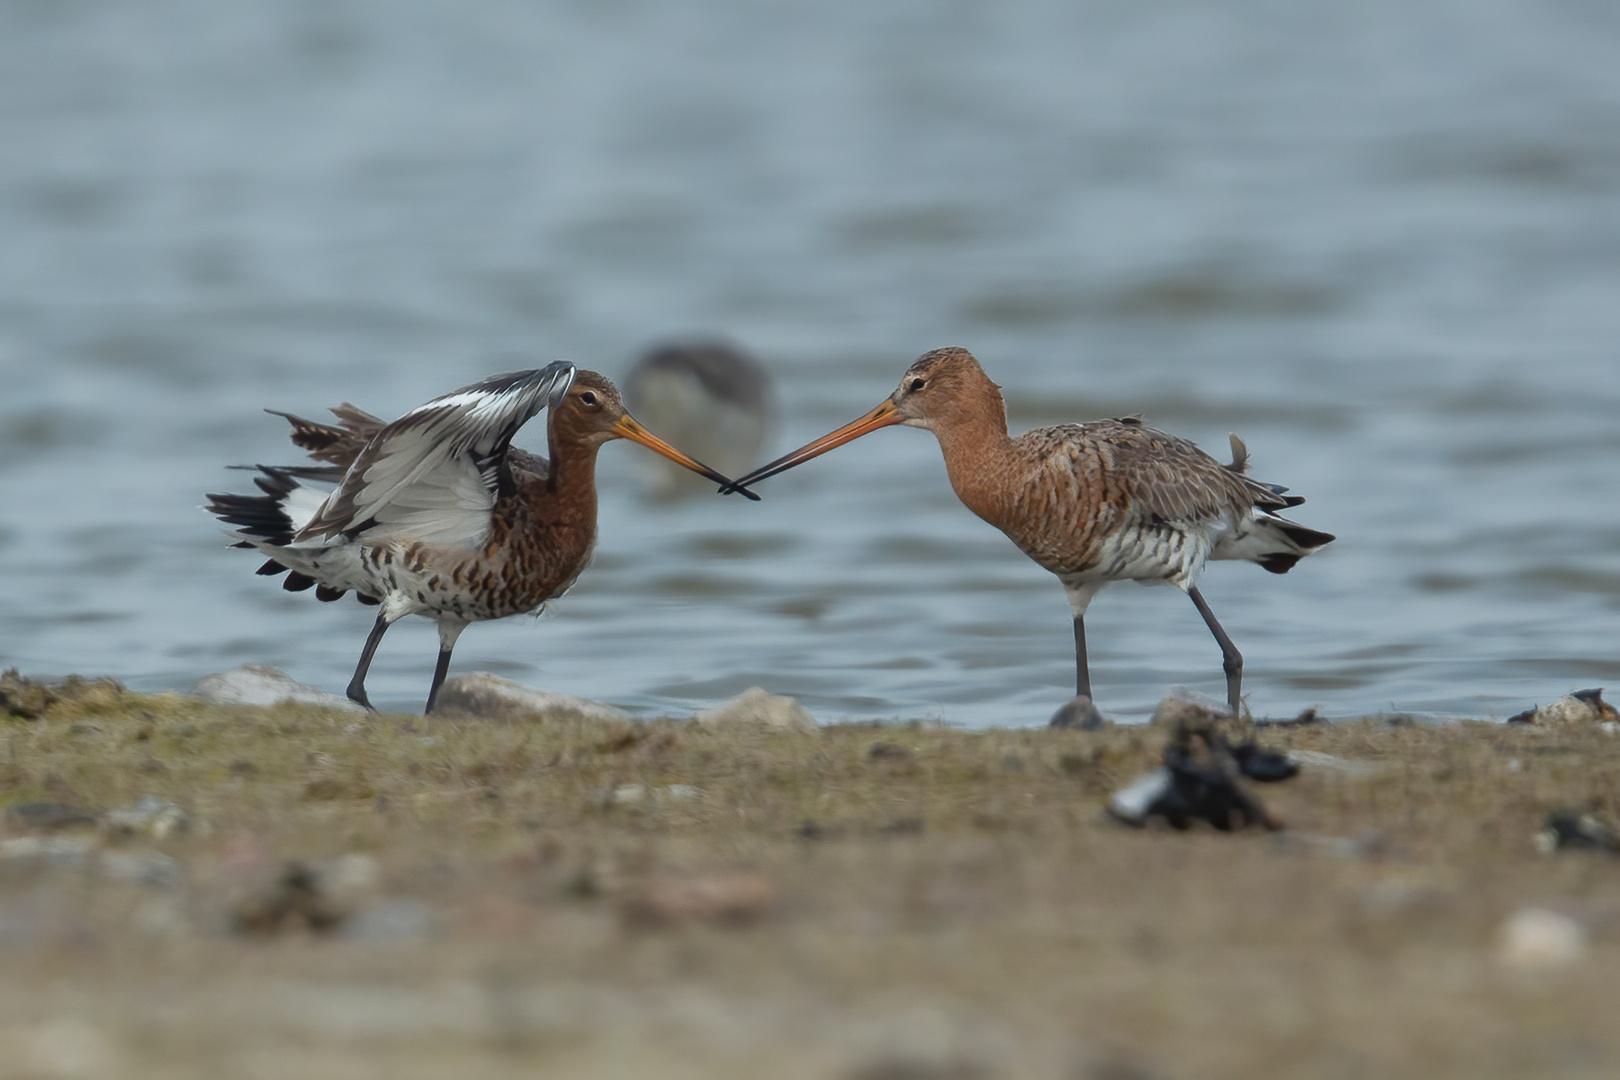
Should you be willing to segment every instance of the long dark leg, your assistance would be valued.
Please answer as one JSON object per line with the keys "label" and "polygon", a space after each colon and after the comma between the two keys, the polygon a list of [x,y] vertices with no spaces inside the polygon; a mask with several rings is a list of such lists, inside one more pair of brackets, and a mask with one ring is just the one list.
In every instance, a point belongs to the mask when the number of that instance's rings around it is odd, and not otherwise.
{"label": "long dark leg", "polygon": [[432,714],[441,687],[446,678],[452,652],[456,641],[466,624],[460,623],[440,622],[439,633],[441,643],[432,683],[423,715]]}
{"label": "long dark leg", "polygon": [[1226,675],[1229,707],[1235,717],[1241,715],[1240,704],[1243,658],[1215,617],[1212,611],[1196,587],[1190,587],[1187,592],[1220,646],[1223,654],[1223,669]]}
{"label": "long dark leg", "polygon": [[432,714],[439,691],[446,677],[453,648],[441,645],[436,665],[432,684],[423,715]]}
{"label": "long dark leg", "polygon": [[383,616],[379,615],[364,645],[360,659],[353,677],[347,689],[347,697],[371,711],[376,711],[369,701],[364,685],[366,675],[382,636],[391,624]]}
{"label": "long dark leg", "polygon": [[1091,689],[1083,615],[1076,615],[1073,619],[1076,659],[1076,695],[1091,697]]}

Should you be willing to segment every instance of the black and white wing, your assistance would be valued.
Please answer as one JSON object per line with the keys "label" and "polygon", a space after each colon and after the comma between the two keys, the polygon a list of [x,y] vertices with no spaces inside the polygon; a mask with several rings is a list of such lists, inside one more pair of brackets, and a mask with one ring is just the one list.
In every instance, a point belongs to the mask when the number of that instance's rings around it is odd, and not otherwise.
{"label": "black and white wing", "polygon": [[407,538],[431,544],[477,546],[487,537],[490,513],[498,499],[513,483],[506,453],[517,430],[543,408],[554,407],[571,386],[576,370],[573,364],[560,360],[544,368],[495,376],[433,399],[383,427],[350,466],[336,490],[294,537],[294,544],[324,544],[339,538]]}

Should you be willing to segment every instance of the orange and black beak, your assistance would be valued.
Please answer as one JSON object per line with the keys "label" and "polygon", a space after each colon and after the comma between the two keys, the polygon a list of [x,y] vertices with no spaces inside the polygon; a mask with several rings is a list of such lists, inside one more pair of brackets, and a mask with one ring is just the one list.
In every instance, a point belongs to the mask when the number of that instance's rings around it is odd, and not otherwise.
{"label": "orange and black beak", "polygon": [[732,480],[685,454],[647,430],[626,412],[611,426],[614,434],[641,444],[690,470],[722,485],[722,490],[728,493],[735,491],[754,501],[760,501],[758,495],[744,487],[744,482]]}
{"label": "orange and black beak", "polygon": [[742,485],[755,483],[803,463],[861,436],[881,428],[902,423],[904,419],[892,400],[886,400],[872,410],[856,420],[774,461],[751,472],[731,485],[720,489],[723,495],[737,490],[749,495]]}

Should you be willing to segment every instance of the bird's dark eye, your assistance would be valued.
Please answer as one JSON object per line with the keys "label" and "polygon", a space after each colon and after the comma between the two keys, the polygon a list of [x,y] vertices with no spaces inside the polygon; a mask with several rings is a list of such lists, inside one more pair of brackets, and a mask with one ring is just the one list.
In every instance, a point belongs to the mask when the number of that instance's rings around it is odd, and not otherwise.
{"label": "bird's dark eye", "polygon": [[914,392],[922,390],[925,385],[925,379],[917,377],[910,380],[907,386],[908,391]]}
{"label": "bird's dark eye", "polygon": [[594,406],[598,404],[598,399],[595,393],[590,391],[584,391],[580,397],[581,402],[588,406]]}

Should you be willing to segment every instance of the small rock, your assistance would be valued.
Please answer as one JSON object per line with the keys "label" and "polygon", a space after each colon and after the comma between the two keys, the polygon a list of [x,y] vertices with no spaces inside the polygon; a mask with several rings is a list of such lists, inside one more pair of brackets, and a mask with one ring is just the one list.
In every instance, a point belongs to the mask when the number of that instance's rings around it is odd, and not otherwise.
{"label": "small rock", "polygon": [[776,891],[770,880],[757,872],[741,871],[734,873],[692,877],[661,874],[654,876],[622,904],[621,915],[626,925],[640,929],[661,929],[696,922],[732,927],[750,924],[763,917],[775,905]]}
{"label": "small rock", "polygon": [[206,825],[176,805],[153,796],[145,796],[130,806],[105,813],[102,824],[106,831],[127,836],[143,835],[159,841],[173,835],[190,834],[207,834]]}
{"label": "small rock", "polygon": [[519,719],[557,722],[573,720],[620,722],[631,719],[628,713],[613,706],[574,696],[535,689],[486,672],[476,672],[450,677],[441,688],[436,705],[436,714],[452,713],[501,719]]}
{"label": "small rock", "polygon": [[654,789],[642,783],[625,783],[617,786],[613,791],[609,801],[615,805],[636,805],[649,802],[661,803],[665,801],[684,801],[698,797],[701,793],[699,789],[690,785],[674,784]]}
{"label": "small rock", "polygon": [[364,853],[348,853],[317,863],[311,868],[319,889],[333,907],[343,911],[354,911],[381,889],[382,875],[381,864],[374,856]]}
{"label": "small rock", "polygon": [[1596,724],[1613,723],[1620,717],[1615,708],[1602,698],[1602,688],[1591,688],[1573,692],[1545,707],[1535,707],[1508,718],[1507,723],[1514,724],[1556,725],[1563,724]]}
{"label": "small rock", "polygon": [[81,808],[61,802],[30,802],[12,805],[5,813],[5,822],[8,827],[30,832],[53,832],[73,827],[95,825],[95,817]]}
{"label": "small rock", "polygon": [[816,731],[817,725],[810,713],[791,697],[774,695],[758,687],[753,687],[736,696],[695,714],[692,719],[694,723],[719,725],[746,724],[769,728],[798,731]]}
{"label": "small rock", "polygon": [[1112,725],[1098,710],[1090,697],[1085,695],[1078,695],[1072,698],[1057,710],[1050,719],[1048,726],[1052,728],[1084,730],[1091,731],[1104,729]]}
{"label": "small rock", "polygon": [[343,696],[300,683],[275,668],[257,665],[247,665],[233,670],[206,676],[197,683],[193,692],[195,697],[212,704],[270,706],[286,703],[309,704],[348,711],[364,712],[363,707]]}
{"label": "small rock", "polygon": [[1586,929],[1578,920],[1569,915],[1543,908],[1528,907],[1517,911],[1502,924],[1498,932],[1497,957],[1505,966],[1522,971],[1542,971],[1568,967],[1580,959],[1586,950]]}
{"label": "small rock", "polygon": [[616,805],[635,805],[647,801],[650,793],[647,785],[639,783],[628,783],[617,786],[614,790],[610,801]]}

